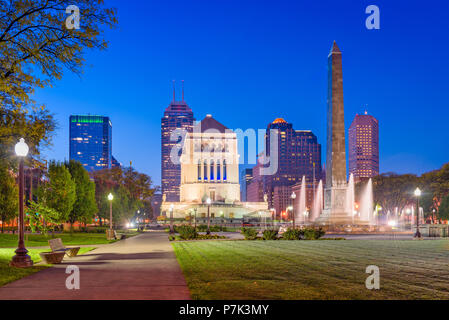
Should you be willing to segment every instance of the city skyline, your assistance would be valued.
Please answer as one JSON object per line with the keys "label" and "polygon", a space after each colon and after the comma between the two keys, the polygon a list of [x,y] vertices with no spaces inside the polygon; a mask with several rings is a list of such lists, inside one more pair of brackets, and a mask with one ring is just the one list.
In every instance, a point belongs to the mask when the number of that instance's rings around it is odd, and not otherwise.
{"label": "city skyline", "polygon": [[[448,137],[441,122],[449,113],[445,96],[448,86],[447,73],[449,69],[444,53],[448,51],[446,42],[434,42],[425,35],[430,33],[443,36],[437,24],[417,24],[412,21],[424,20],[442,15],[441,11],[429,6],[416,11],[411,3],[409,14],[399,15],[401,6],[380,1],[379,5],[382,9],[382,28],[378,31],[367,30],[364,25],[364,5],[344,5],[340,8],[331,2],[326,9],[316,4],[305,4],[306,8],[299,8],[297,4],[283,4],[292,10],[272,11],[264,4],[241,25],[231,18],[250,12],[251,7],[243,3],[239,14],[233,10],[236,3],[226,4],[215,20],[200,18],[211,27],[206,32],[209,36],[206,44],[190,20],[200,14],[196,6],[190,7],[181,4],[178,10],[170,10],[166,4],[158,4],[149,11],[146,3],[136,1],[137,10],[113,1],[121,14],[121,31],[108,33],[110,48],[99,56],[88,52],[87,57],[92,65],[81,79],[77,76],[69,75],[49,89],[37,90],[36,99],[47,104],[59,122],[53,148],[42,153],[46,158],[60,160],[68,159],[68,149],[65,142],[68,136],[67,116],[75,113],[108,115],[114,122],[114,155],[124,163],[132,162],[137,169],[151,175],[156,184],[160,185],[160,154],[151,150],[159,150],[160,114],[169,101],[171,93],[170,82],[174,79],[186,79],[186,99],[200,118],[210,112],[233,128],[264,128],[273,118],[282,117],[299,128],[312,130],[317,136],[320,143],[324,143],[325,127],[320,116],[326,107],[326,57],[321,52],[328,52],[330,42],[336,39],[345,55],[345,100],[346,108],[345,127],[348,128],[354,115],[366,109],[378,119],[382,125],[380,136],[381,172],[422,173],[438,168],[447,161],[449,151],[441,147]],[[169,13],[177,16],[160,35],[151,30],[168,17]],[[125,38],[140,37],[149,41],[120,45]],[[225,31],[221,29],[222,24],[230,21],[231,28]],[[235,38],[238,29],[246,31],[242,36]],[[180,23],[186,28],[183,34],[178,33]],[[424,106],[430,111],[424,115],[420,112]],[[181,12],[181,8],[188,12],[189,20]],[[308,36],[303,30],[311,30],[313,36]],[[114,61],[126,61],[126,67]],[[411,50],[411,43],[420,43]],[[136,37],[127,37],[136,31]],[[133,153],[139,147],[143,152]],[[339,15],[349,18],[340,20]],[[401,140],[399,147],[394,141]],[[273,17],[273,21],[264,18]]]}

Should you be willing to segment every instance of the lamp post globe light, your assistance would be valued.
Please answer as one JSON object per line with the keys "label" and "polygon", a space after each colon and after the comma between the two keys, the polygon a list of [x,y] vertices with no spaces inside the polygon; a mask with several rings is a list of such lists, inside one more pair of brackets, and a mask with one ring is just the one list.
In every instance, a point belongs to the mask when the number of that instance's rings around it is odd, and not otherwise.
{"label": "lamp post globe light", "polygon": [[416,195],[417,201],[416,219],[416,232],[414,236],[415,239],[420,239],[422,238],[421,234],[419,230],[419,218],[420,214],[419,205],[419,200],[422,192],[421,191],[418,186],[414,192],[415,197]]}
{"label": "lamp post globe light", "polygon": [[24,239],[25,228],[24,215],[24,159],[28,154],[29,148],[22,137],[15,146],[15,152],[19,159],[19,215],[18,219],[19,229],[18,227],[19,236],[18,247],[15,251],[16,254],[12,257],[10,264],[12,266],[22,268],[27,267],[31,267],[33,264],[33,262],[28,254],[28,250],[25,248]]}
{"label": "lamp post globe light", "polygon": [[170,206],[170,234],[174,234],[173,218],[173,214],[174,206],[172,203]]}
{"label": "lamp post globe light", "polygon": [[210,211],[211,199],[208,197],[206,201],[208,209],[207,212],[207,235],[211,234],[210,233]]}
{"label": "lamp post globe light", "polygon": [[112,202],[114,197],[112,193],[109,193],[107,197],[110,204],[110,209],[109,226],[108,239],[110,240],[115,238],[113,233],[112,222]]}

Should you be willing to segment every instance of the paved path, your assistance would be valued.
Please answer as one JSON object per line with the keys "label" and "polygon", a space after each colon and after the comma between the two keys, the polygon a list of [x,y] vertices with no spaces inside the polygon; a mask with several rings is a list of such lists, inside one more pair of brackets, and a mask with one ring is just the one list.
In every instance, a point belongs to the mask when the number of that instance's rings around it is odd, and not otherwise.
{"label": "paved path", "polygon": [[[84,299],[88,300],[103,299],[113,300],[118,299],[137,299],[141,300],[152,299],[162,300],[179,299],[190,299],[190,294],[181,270],[175,256],[173,249],[168,240],[167,233],[163,232],[149,232],[99,248],[78,257],[64,259],[64,263],[44,270],[6,285],[0,288],[0,299],[22,299],[41,300],[54,299],[63,300]],[[67,265],[77,265],[80,269],[80,290],[68,290],[65,285],[66,280],[69,275],[65,272]]]}

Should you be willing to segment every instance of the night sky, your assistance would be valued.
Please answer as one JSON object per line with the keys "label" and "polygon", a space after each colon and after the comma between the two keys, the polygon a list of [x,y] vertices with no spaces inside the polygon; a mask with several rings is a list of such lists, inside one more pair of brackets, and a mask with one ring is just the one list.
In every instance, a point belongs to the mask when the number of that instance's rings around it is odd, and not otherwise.
{"label": "night sky", "polygon": [[[126,166],[131,160],[136,169],[152,176],[156,184],[160,184],[160,119],[171,100],[173,79],[185,81],[185,98],[199,121],[208,113],[231,129],[263,129],[277,117],[283,117],[297,129],[313,130],[322,146],[325,160],[327,77],[327,56],[335,39],[343,53],[346,130],[356,113],[363,113],[365,109],[380,121],[380,172],[421,173],[438,168],[449,159],[449,96],[449,1],[424,1],[259,1],[234,0],[222,1],[105,0],[107,4],[118,8],[119,27],[107,32],[105,37],[110,41],[108,51],[87,53],[87,67],[82,78],[68,73],[51,88],[38,91],[35,98],[55,113],[59,125],[52,148],[44,151],[45,158],[62,160],[69,158],[68,127],[70,114],[94,114],[110,116],[113,124],[113,155]],[[370,3],[380,7],[380,30],[367,30],[365,26],[365,9]]]}

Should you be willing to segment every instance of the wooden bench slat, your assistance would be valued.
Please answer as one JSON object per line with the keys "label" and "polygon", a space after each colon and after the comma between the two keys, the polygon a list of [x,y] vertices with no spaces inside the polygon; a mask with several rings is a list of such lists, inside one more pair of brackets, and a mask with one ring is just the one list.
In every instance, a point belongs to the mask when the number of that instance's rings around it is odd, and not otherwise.
{"label": "wooden bench slat", "polygon": [[51,247],[52,252],[58,252],[65,251],[68,256],[72,257],[76,256],[80,248],[81,247],[71,247],[67,248],[63,245],[62,240],[61,238],[55,238],[57,239],[52,239],[48,241],[49,243],[50,249]]}

